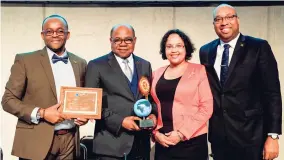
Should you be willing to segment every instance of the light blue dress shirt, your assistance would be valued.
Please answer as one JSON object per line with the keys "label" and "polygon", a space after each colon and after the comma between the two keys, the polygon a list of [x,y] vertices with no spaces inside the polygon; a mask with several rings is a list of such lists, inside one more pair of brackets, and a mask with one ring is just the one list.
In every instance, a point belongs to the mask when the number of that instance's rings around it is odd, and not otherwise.
{"label": "light blue dress shirt", "polygon": [[[52,60],[52,56],[57,53],[55,53],[48,48],[47,47],[47,51],[49,58],[52,70],[55,83],[57,97],[58,103],[60,99],[60,90],[61,86],[77,87],[76,86],[76,82],[74,72],[72,66],[70,62],[70,59],[68,59],[68,63],[67,64],[63,63],[65,62],[59,61],[58,62],[53,64],[51,58]],[[70,129],[74,127],[75,125],[74,121],[72,120],[66,120],[60,123],[56,124],[55,125],[55,130],[66,129]],[[36,115],[40,107],[41,106],[38,106],[32,111],[31,116],[31,122],[38,124],[39,122],[37,118],[36,119]],[[63,57],[67,55],[67,51],[65,49],[65,52],[60,56],[58,57]]]}

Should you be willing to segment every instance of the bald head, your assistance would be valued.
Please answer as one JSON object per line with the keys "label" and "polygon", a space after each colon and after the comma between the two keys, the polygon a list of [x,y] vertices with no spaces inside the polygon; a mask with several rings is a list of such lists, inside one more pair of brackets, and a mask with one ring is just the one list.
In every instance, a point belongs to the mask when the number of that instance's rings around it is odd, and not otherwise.
{"label": "bald head", "polygon": [[135,37],[135,31],[133,27],[131,25],[127,24],[118,24],[114,26],[113,26],[110,33],[110,37],[112,37],[113,32],[118,28],[121,27],[125,27],[131,29],[133,33],[133,37]]}
{"label": "bald head", "polygon": [[222,4],[218,6],[213,10],[213,19],[216,18],[217,14],[219,10],[219,9],[224,8],[229,8],[233,10],[234,10],[236,16],[237,14],[236,10],[233,6],[226,4]]}

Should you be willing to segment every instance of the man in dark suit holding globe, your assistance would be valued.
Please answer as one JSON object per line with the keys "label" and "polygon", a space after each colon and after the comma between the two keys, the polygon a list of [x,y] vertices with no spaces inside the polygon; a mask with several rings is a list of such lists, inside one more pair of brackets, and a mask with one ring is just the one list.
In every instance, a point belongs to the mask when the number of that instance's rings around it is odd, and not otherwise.
{"label": "man in dark suit holding globe", "polygon": [[[152,73],[151,66],[149,62],[133,54],[136,40],[135,32],[132,26],[128,25],[117,25],[112,28],[110,35],[110,40],[112,52],[89,62],[87,69],[85,83],[86,87],[103,88],[102,113],[102,119],[96,121],[93,150],[97,156],[97,160],[119,160],[123,159],[134,160],[150,160],[150,130],[141,129],[134,121],[143,119],[134,113],[134,104],[139,105],[137,101],[145,98],[145,94],[142,94],[137,87],[141,77],[146,77],[146,81],[150,81]],[[152,108],[151,113],[144,118],[152,119],[154,126],[156,123],[157,108],[155,104],[151,102]],[[143,115],[147,110],[142,111],[143,106],[137,106],[136,110],[141,109]],[[142,90],[145,87],[141,87]]]}

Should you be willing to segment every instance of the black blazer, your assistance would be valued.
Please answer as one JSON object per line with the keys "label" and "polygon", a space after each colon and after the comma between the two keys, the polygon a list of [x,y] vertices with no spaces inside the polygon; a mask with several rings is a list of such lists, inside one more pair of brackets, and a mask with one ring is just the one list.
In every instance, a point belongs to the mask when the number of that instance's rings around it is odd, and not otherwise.
{"label": "black blazer", "polygon": [[209,122],[209,141],[212,143],[223,143],[226,139],[233,145],[241,147],[264,143],[268,133],[276,133],[281,134],[282,110],[280,87],[278,72],[277,63],[273,54],[270,46],[266,40],[259,39],[248,36],[240,35],[235,47],[232,58],[229,65],[228,77],[222,89],[220,82],[214,67],[217,49],[217,47],[221,41],[217,39],[201,47],[200,52],[200,62],[205,65],[214,100],[214,109],[213,114]]}
{"label": "black blazer", "polygon": [[[108,54],[93,60],[89,62],[87,69],[85,83],[87,87],[102,88],[103,90],[102,119],[96,121],[96,124],[94,138],[94,147],[93,151],[97,154],[108,155],[118,157],[122,157],[130,152],[134,140],[134,136],[135,132],[128,131],[122,127],[122,122],[125,117],[134,115],[133,108],[135,102],[139,99],[144,98],[139,92],[139,90],[137,90],[136,98],[132,93],[127,81],[126,77],[120,67],[113,53],[112,52]],[[150,63],[147,61],[134,55],[133,54],[134,62],[137,71],[138,79],[139,80],[141,76],[146,76],[151,83],[152,70]],[[143,144],[139,147],[143,148],[143,155],[148,155],[150,152],[150,145],[149,132],[145,132],[141,132],[143,140]],[[153,110],[151,111],[157,116],[157,110],[156,105],[152,103]]]}

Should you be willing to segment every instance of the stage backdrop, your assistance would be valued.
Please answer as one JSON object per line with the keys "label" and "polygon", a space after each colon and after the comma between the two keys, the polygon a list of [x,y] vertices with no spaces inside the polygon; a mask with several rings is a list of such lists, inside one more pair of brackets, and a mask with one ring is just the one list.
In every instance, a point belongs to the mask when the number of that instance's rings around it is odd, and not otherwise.
{"label": "stage backdrop", "polygon": [[[217,37],[214,31],[212,23],[212,14],[213,6],[203,7],[150,7],[110,7],[95,5],[70,5],[66,4],[62,5],[50,4],[2,4],[1,11],[1,41],[0,82],[1,86],[0,91],[0,96],[2,97],[5,85],[10,74],[10,68],[14,60],[15,54],[20,53],[27,52],[43,48],[44,44],[40,36],[42,20],[47,16],[53,14],[59,14],[65,17],[68,21],[71,34],[70,38],[67,42],[67,50],[72,52],[86,59],[87,61],[110,52],[109,33],[112,26],[119,23],[129,23],[136,29],[137,41],[135,54],[144,58],[150,61],[154,70],[161,66],[168,64],[162,60],[159,51],[159,45],[162,35],[168,30],[174,28],[178,28],[186,32],[195,44],[196,50],[191,61],[195,63],[199,63],[198,52],[201,46]],[[284,6],[242,6],[236,7],[240,20],[240,28],[242,33],[261,38],[267,39],[271,45],[278,63],[281,83],[281,90],[284,95],[284,57],[283,53],[284,49]],[[0,144],[4,151],[4,160],[11,160],[16,158],[10,155],[12,146],[16,122],[17,118],[3,111],[0,106],[0,117],[1,121]],[[94,123],[89,123],[81,129],[81,136],[93,134]],[[284,137],[280,137],[281,144],[280,145],[282,152],[284,148]],[[284,160],[284,153],[283,151],[278,159]]]}

